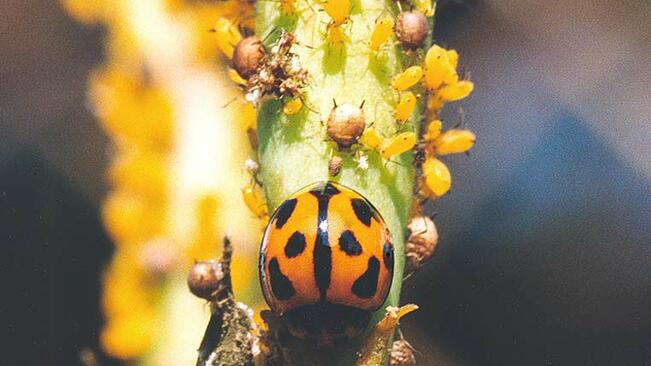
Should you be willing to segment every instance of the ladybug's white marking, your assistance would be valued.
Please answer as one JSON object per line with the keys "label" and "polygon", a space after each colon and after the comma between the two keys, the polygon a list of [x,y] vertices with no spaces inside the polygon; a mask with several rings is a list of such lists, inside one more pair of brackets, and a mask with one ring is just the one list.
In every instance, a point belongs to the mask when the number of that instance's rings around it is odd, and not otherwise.
{"label": "ladybug's white marking", "polygon": [[324,220],[319,223],[319,230],[324,233],[328,231],[328,224],[327,220]]}

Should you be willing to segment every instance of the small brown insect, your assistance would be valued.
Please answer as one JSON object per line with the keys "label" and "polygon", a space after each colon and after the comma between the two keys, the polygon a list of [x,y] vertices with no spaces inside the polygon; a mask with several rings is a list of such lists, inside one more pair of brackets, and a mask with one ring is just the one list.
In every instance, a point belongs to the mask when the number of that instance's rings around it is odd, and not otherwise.
{"label": "small brown insect", "polygon": [[251,36],[241,39],[234,48],[232,62],[233,67],[243,79],[247,79],[252,75],[256,73],[262,59],[267,54],[260,39],[256,36]]}
{"label": "small brown insect", "polygon": [[338,175],[341,169],[343,160],[340,156],[334,156],[329,160],[328,167],[329,175],[334,177]]}
{"label": "small brown insect", "polygon": [[390,355],[389,366],[416,366],[416,359],[414,353],[414,348],[405,340],[397,340],[393,342],[393,343]]}
{"label": "small brown insect", "polygon": [[213,260],[212,261],[198,262],[193,265],[189,273],[187,281],[189,289],[196,296],[208,300],[212,300],[219,291],[223,285],[224,274],[221,263]]}
{"label": "small brown insect", "polygon": [[429,26],[427,19],[423,13],[416,11],[408,11],[400,13],[398,16],[395,27],[395,33],[397,38],[403,47],[409,50],[414,50],[422,46],[427,35]]}
{"label": "small brown insect", "polygon": [[248,77],[246,100],[256,104],[266,95],[272,95],[278,98],[288,97],[292,98],[301,95],[301,91],[307,84],[308,75],[307,70],[302,67],[298,55],[291,52],[291,48],[296,42],[294,34],[290,32],[284,32],[274,44],[270,46],[270,52],[259,60],[256,71]]}
{"label": "small brown insect", "polygon": [[341,105],[335,105],[328,118],[327,125],[327,134],[329,138],[336,142],[339,148],[348,148],[358,140],[364,131],[365,127],[365,117],[361,106],[358,107],[349,103],[345,103]]}
{"label": "small brown insect", "polygon": [[408,237],[405,249],[406,259],[406,272],[413,272],[432,258],[438,242],[438,233],[434,223],[428,216],[416,216],[411,218],[407,226],[408,232]]}

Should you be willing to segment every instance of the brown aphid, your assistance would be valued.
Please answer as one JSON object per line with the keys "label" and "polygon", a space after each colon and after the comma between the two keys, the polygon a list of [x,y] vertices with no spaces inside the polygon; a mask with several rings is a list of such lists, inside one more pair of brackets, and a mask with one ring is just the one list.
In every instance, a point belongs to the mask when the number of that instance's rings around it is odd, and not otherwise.
{"label": "brown aphid", "polygon": [[328,118],[327,125],[327,134],[329,138],[336,142],[339,148],[348,148],[358,140],[364,131],[365,127],[365,117],[362,108],[349,103],[345,103],[341,105],[335,105]]}
{"label": "brown aphid", "polygon": [[414,353],[414,348],[405,340],[397,340],[393,342],[392,348],[390,353],[389,366],[416,366],[416,359]]}
{"label": "brown aphid", "polygon": [[340,156],[334,156],[329,160],[328,167],[329,175],[334,177],[338,175],[341,169],[343,160]]}
{"label": "brown aphid", "polygon": [[418,11],[413,10],[400,13],[397,18],[395,28],[395,33],[397,38],[403,47],[409,50],[414,50],[423,46],[424,41],[427,35],[429,26],[426,16],[422,13]]}
{"label": "brown aphid", "polygon": [[260,39],[256,36],[250,36],[240,40],[234,48],[232,62],[233,67],[243,79],[247,79],[252,75],[256,73],[262,59],[266,54],[265,49]]}
{"label": "brown aphid", "polygon": [[193,265],[188,275],[187,282],[189,289],[196,296],[208,300],[213,300],[215,296],[225,284],[222,283],[224,279],[224,274],[221,263],[213,260],[210,261],[198,262]]}
{"label": "brown aphid", "polygon": [[438,233],[434,222],[428,216],[416,216],[411,218],[407,226],[408,232],[407,244],[405,248],[406,262],[406,272],[412,272],[416,270],[432,258],[438,242]]}

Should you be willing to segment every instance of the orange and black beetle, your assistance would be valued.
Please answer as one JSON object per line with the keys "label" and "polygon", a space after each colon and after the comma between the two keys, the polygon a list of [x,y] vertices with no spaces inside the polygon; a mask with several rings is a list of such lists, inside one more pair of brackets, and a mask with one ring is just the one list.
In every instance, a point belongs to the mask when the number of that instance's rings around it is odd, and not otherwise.
{"label": "orange and black beetle", "polygon": [[318,182],[303,188],[281,204],[271,218],[265,230],[260,251],[259,267],[261,284],[265,298],[272,310],[281,315],[294,336],[314,338],[324,341],[340,338],[356,336],[362,332],[368,324],[372,311],[377,310],[384,302],[390,289],[393,273],[394,256],[390,233],[382,217],[369,201],[353,190],[335,182]]}

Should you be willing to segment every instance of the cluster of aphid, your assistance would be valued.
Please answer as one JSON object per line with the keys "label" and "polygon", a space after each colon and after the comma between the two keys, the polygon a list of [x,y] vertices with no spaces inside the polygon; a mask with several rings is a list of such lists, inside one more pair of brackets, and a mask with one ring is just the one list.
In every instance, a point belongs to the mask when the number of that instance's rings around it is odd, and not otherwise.
{"label": "cluster of aphid", "polygon": [[[232,67],[229,71],[229,77],[237,84],[243,87],[246,93],[245,97],[246,101],[257,105],[262,97],[270,95],[280,99],[288,99],[293,100],[301,95],[301,91],[307,84],[307,70],[301,66],[298,56],[290,50],[296,42],[294,34],[290,32],[282,32],[274,44],[267,50],[260,38],[255,35],[244,37],[234,24],[225,18],[220,18],[212,31],[216,33],[219,46],[225,56],[229,58]],[[299,105],[296,109],[288,108],[288,114],[294,113],[301,109]]]}
{"label": "cluster of aphid", "polygon": [[[392,87],[399,95],[399,100],[395,108],[394,115],[399,126],[404,125],[413,113],[420,95],[409,90],[421,82],[430,95],[427,102],[428,116],[432,118],[423,128],[424,132],[419,143],[417,134],[413,132],[399,132],[388,138],[384,139],[375,128],[367,128],[362,106],[358,107],[348,104],[335,105],[328,118],[327,131],[329,138],[335,142],[340,150],[346,150],[358,142],[365,149],[378,151],[383,159],[389,159],[411,150],[416,150],[421,158],[417,160],[422,176],[419,186],[418,193],[424,198],[435,199],[443,195],[449,190],[451,183],[450,172],[438,156],[469,151],[474,143],[475,135],[469,130],[455,128],[447,131],[441,131],[442,125],[439,115],[445,102],[461,100],[473,91],[473,83],[468,80],[460,79],[457,71],[458,53],[454,50],[446,50],[437,45],[432,45],[426,53],[423,65],[413,65],[394,77]],[[394,21],[392,17],[385,15],[377,19],[369,43],[369,48],[376,53],[387,42],[393,33],[405,53],[417,53],[423,46],[428,33],[429,26],[426,16],[433,15],[434,5],[429,1],[416,1],[417,10],[401,12]],[[324,6],[324,10],[333,18],[328,29],[340,26],[347,19],[340,8]],[[342,161],[341,157],[335,156],[331,159],[328,167],[331,175],[335,176],[339,173]],[[367,167],[366,157],[363,153],[358,156],[359,166],[363,169]]]}
{"label": "cluster of aphid", "polygon": [[[213,30],[217,36],[219,48],[230,61],[229,77],[245,91],[244,99],[255,107],[263,97],[270,96],[286,101],[282,111],[289,115],[299,112],[303,106],[302,90],[307,84],[308,75],[307,70],[300,65],[299,57],[291,50],[296,41],[293,33],[283,31],[275,42],[267,49],[259,38],[254,35],[244,37],[234,24],[225,18],[220,18]],[[246,160],[245,169],[251,174],[251,180],[242,188],[242,193],[245,204],[255,216],[261,219],[268,217],[268,212],[261,189],[261,184],[257,177],[259,166],[254,160]],[[257,148],[257,138],[255,129],[251,128],[247,131],[253,148]],[[293,2],[283,2],[286,11]]]}
{"label": "cluster of aphid", "polygon": [[[457,69],[459,56],[455,50],[447,50],[437,45],[431,46],[426,52],[423,48],[429,32],[429,18],[434,12],[436,4],[429,0],[413,0],[414,9],[400,12],[395,18],[386,12],[376,20],[368,42],[369,49],[372,54],[380,52],[383,46],[393,37],[404,53],[412,60],[423,60],[422,64],[412,64],[393,78],[391,87],[398,97],[394,112],[397,133],[387,137],[367,122],[364,112],[364,101],[359,105],[335,102],[327,118],[325,129],[326,135],[338,152],[331,157],[328,164],[329,175],[339,175],[346,154],[355,154],[360,169],[368,168],[366,153],[376,153],[386,161],[409,151],[416,152],[416,167],[420,175],[416,191],[420,198],[435,199],[450,191],[451,177],[448,168],[438,157],[450,154],[467,152],[474,144],[475,136],[470,130],[454,128],[442,132],[440,112],[446,102],[457,101],[469,95],[473,89],[473,83],[459,76]],[[266,49],[260,39],[254,36],[242,38],[233,24],[221,19],[215,30],[221,43],[227,43],[220,47],[231,61],[230,78],[246,90],[246,100],[255,104],[268,95],[284,101],[283,112],[288,115],[297,113],[305,105],[303,91],[307,84],[307,71],[301,67],[298,56],[290,50],[296,42],[293,33],[284,32],[270,48]],[[416,209],[407,227],[406,271],[411,274],[432,257],[438,240],[438,234],[434,222]],[[351,0],[324,0],[321,8],[330,18],[326,28],[325,40],[331,47],[343,44],[347,39],[344,27],[350,20]],[[248,208],[259,218],[269,217],[257,177],[259,166],[250,159],[244,166],[251,174],[251,181],[243,190],[243,198]],[[420,98],[425,98],[423,91],[427,93],[427,119],[418,132],[406,131],[402,128],[412,116]],[[408,343],[402,340],[395,342],[391,365],[413,364],[413,354]],[[280,11],[285,14],[296,12],[294,0],[280,0]]]}

